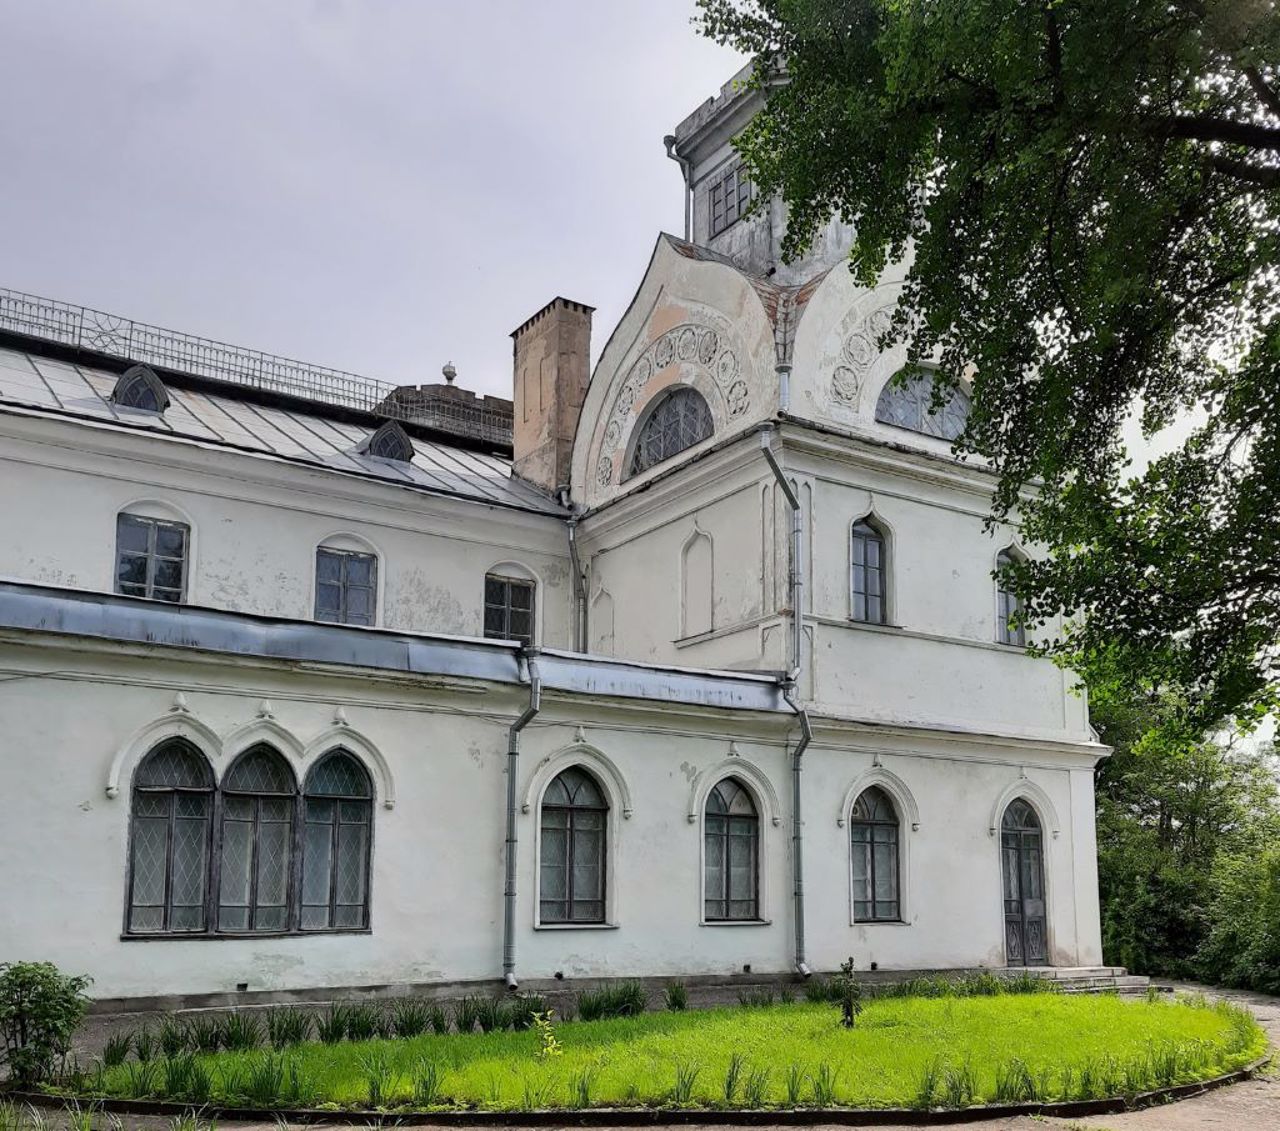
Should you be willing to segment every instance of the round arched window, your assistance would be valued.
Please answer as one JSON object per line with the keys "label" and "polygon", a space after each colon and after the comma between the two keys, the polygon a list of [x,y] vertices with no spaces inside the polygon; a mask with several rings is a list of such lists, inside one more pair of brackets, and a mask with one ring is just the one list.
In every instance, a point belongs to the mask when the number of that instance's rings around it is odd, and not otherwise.
{"label": "round arched window", "polygon": [[710,437],[713,431],[713,423],[709,407],[700,393],[688,386],[682,386],[665,395],[652,411],[642,426],[632,456],[629,475],[637,475]]}

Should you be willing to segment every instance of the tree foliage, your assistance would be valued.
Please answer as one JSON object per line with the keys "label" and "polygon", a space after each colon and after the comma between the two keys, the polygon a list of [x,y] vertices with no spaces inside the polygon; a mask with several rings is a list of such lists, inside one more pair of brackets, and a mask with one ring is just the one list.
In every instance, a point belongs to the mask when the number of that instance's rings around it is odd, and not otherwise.
{"label": "tree foliage", "polygon": [[52,1078],[69,1053],[72,1039],[89,1004],[84,992],[89,983],[88,977],[63,975],[52,963],[16,962],[0,964],[0,1060],[6,1065],[13,1081],[24,1087]]}
{"label": "tree foliage", "polygon": [[[913,358],[937,358],[944,381],[971,379],[975,403],[960,451],[988,459],[999,476],[995,515],[1020,514],[1027,535],[1049,548],[1047,557],[1013,569],[1031,623],[1069,623],[1046,648],[1092,681],[1118,671],[1147,689],[1178,688],[1180,720],[1200,727],[1229,716],[1254,718],[1275,704],[1280,628],[1280,319],[1276,298],[1280,188],[1280,19],[1268,0],[697,0],[704,33],[755,55],[767,106],[737,142],[762,199],[780,192],[789,209],[788,255],[802,249],[834,213],[857,228],[850,265],[859,281],[871,286],[892,260],[910,264],[889,340],[905,341]],[[1135,419],[1148,439],[1164,433],[1164,454],[1143,468],[1128,462]]]}

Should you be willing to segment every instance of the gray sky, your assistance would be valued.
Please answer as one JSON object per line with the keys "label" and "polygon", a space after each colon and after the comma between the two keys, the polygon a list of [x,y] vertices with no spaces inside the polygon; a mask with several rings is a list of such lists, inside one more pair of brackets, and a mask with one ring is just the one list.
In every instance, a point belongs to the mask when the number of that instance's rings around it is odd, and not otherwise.
{"label": "gray sky", "polygon": [[0,285],[91,306],[137,319],[401,383],[439,380],[440,365],[452,358],[463,386],[510,396],[510,331],[557,293],[597,306],[592,343],[597,354],[640,281],[658,230],[681,231],[684,204],[678,168],[665,157],[661,137],[741,66],[740,57],[701,38],[690,27],[690,0],[0,0],[0,216]]}

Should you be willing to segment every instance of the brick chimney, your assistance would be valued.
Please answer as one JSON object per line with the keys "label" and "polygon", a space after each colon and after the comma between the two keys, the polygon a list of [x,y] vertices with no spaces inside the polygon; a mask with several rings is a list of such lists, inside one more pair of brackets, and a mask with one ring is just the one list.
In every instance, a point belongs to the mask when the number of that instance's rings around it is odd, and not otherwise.
{"label": "brick chimney", "polygon": [[551,493],[569,483],[573,441],[589,377],[592,306],[557,297],[513,332],[514,387],[513,453],[515,473]]}

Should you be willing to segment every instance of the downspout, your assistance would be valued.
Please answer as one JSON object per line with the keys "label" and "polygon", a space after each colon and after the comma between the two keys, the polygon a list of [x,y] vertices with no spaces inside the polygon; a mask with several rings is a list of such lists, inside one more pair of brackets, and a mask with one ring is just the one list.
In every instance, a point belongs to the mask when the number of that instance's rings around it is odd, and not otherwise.
{"label": "downspout", "polygon": [[572,569],[575,604],[574,637],[574,650],[580,653],[587,652],[586,596],[583,575],[579,556],[576,532],[578,520],[577,516],[571,516],[567,521],[568,543]]}
{"label": "downspout", "polygon": [[[775,426],[769,422],[760,426],[761,449],[791,510],[792,518],[789,581],[792,621],[790,667],[782,686],[783,697],[795,713],[800,724],[801,736],[792,753],[792,846],[795,943],[794,968],[806,979],[811,973],[806,960],[801,777],[803,756],[812,739],[813,733],[807,710],[799,701],[798,692],[803,663],[803,628],[802,609],[803,587],[803,518],[800,500],[778,462],[771,446]],[[778,374],[784,407],[789,388],[789,366],[778,365]]]}
{"label": "downspout", "polygon": [[530,695],[528,706],[509,728],[506,776],[506,831],[503,951],[503,980],[506,987],[513,991],[519,988],[515,973],[516,957],[515,930],[518,838],[517,833],[517,778],[521,733],[528,723],[539,713],[542,687],[538,666],[538,648],[525,648],[522,653],[528,672]]}
{"label": "downspout", "polygon": [[673,135],[667,135],[663,140],[666,147],[667,156],[678,163],[681,170],[685,186],[684,229],[684,240],[692,242],[692,190],[690,181],[691,177],[692,161],[677,152],[676,148],[677,138]]}

